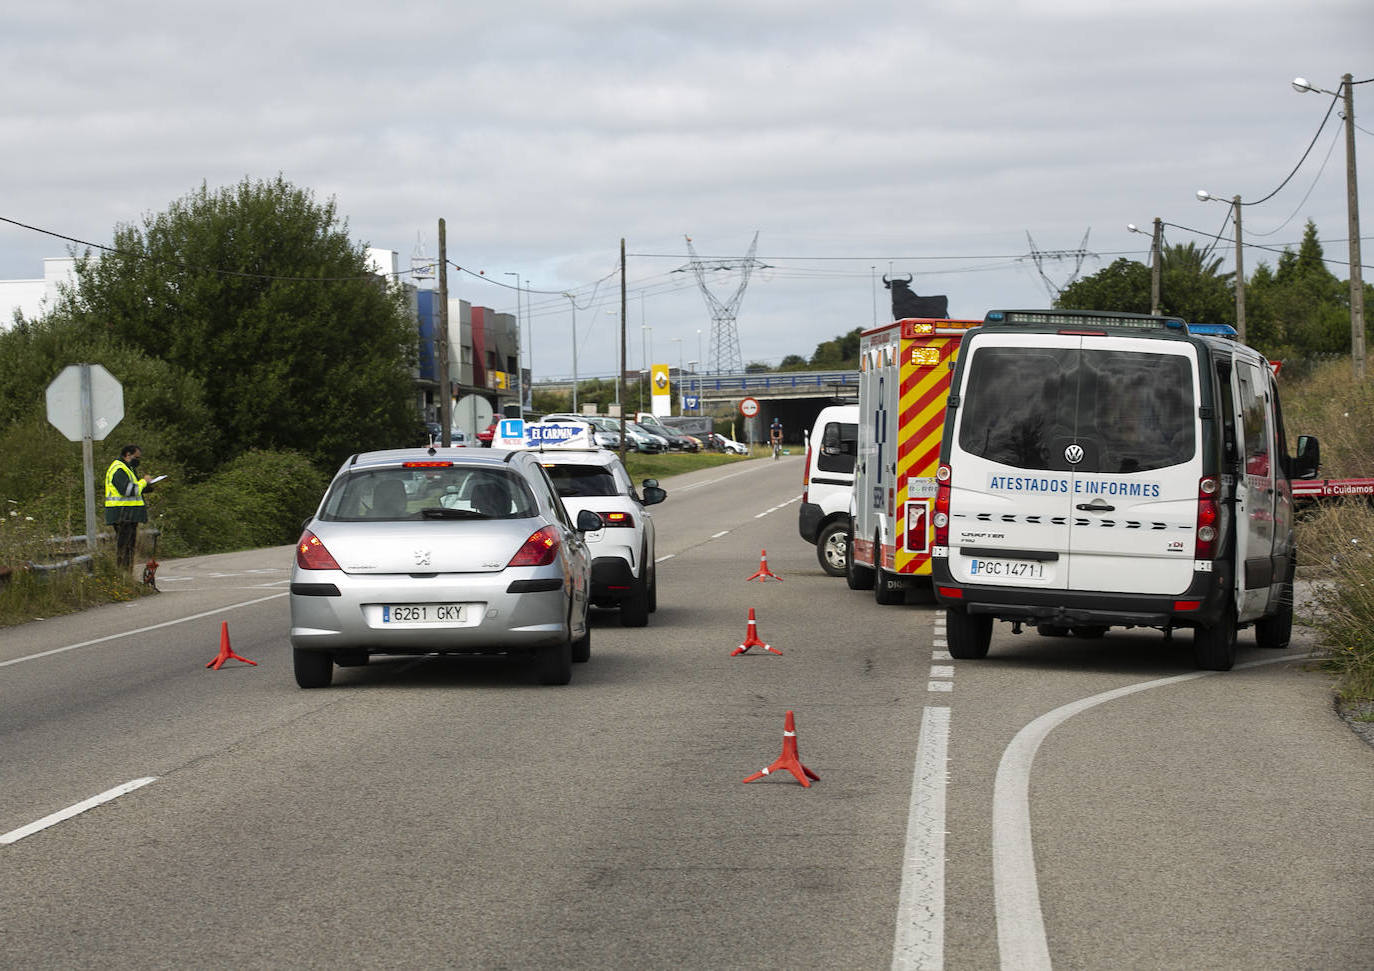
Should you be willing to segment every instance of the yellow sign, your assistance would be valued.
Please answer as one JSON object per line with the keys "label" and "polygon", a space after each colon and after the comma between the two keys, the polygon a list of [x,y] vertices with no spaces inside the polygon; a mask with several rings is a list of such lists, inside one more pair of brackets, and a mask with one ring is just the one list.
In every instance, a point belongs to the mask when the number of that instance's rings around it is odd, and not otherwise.
{"label": "yellow sign", "polygon": [[651,380],[655,393],[663,393],[667,391],[670,381],[670,369],[669,365],[663,364],[655,364],[651,366]]}

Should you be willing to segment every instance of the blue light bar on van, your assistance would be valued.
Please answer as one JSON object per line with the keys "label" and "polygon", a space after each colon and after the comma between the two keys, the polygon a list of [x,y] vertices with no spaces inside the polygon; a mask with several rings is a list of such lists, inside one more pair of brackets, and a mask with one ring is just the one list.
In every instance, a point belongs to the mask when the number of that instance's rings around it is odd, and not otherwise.
{"label": "blue light bar on van", "polygon": [[1187,324],[1180,318],[1149,315],[1110,313],[1095,311],[1043,310],[1003,310],[989,312],[985,318],[985,325],[1036,326],[1091,328],[1118,328],[1140,330],[1157,330],[1164,329],[1183,330]]}
{"label": "blue light bar on van", "polygon": [[1186,326],[1191,334],[1208,335],[1234,338],[1238,338],[1238,334],[1235,328],[1230,325],[1224,324],[1190,323]]}

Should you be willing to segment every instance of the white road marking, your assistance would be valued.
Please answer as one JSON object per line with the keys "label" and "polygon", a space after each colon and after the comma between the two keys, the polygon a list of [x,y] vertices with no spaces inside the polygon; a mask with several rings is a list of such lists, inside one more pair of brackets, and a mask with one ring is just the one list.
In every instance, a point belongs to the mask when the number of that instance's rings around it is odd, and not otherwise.
{"label": "white road marking", "polygon": [[672,558],[678,555],[670,553],[656,558],[655,563],[659,563]]}
{"label": "white road marking", "polygon": [[907,836],[904,856],[892,961],[892,969],[939,969],[943,967],[944,923],[947,761],[950,715],[949,707],[929,706],[924,708],[911,790]]}
{"label": "white road marking", "polygon": [[157,777],[145,777],[128,782],[69,807],[51,814],[27,825],[11,831],[0,836],[0,845],[10,844],[82,813],[88,810],[155,781]]}
{"label": "white road marking", "polygon": [[[1001,967],[1007,971],[1037,971],[1051,968],[1035,869],[1029,806],[1029,780],[1031,766],[1038,747],[1051,730],[1082,711],[1137,692],[1214,675],[1225,672],[1201,671],[1131,685],[1085,698],[1043,714],[1020,730],[1005,750],[995,777],[992,836],[994,893]],[[1237,665],[1236,670],[1309,658],[1305,655],[1289,655]]]}
{"label": "white road marking", "polygon": [[931,677],[936,678],[953,678],[955,674],[955,670],[953,665],[932,665],[930,673]]}
{"label": "white road marking", "polygon": [[933,680],[928,682],[928,691],[937,692],[952,692],[954,684],[950,681],[935,681]]}
{"label": "white road marking", "polygon": [[932,652],[932,660],[938,661],[953,660],[952,655],[946,650],[936,650]]}
{"label": "white road marking", "polygon": [[731,531],[728,530],[724,530],[711,535],[710,539],[714,539],[719,538],[726,535]]}
{"label": "white road marking", "polygon": [[165,622],[98,638],[0,662],[0,667],[3,667],[54,655],[65,652],[188,622],[227,611],[287,596],[287,592],[280,592],[268,596],[233,604]]}

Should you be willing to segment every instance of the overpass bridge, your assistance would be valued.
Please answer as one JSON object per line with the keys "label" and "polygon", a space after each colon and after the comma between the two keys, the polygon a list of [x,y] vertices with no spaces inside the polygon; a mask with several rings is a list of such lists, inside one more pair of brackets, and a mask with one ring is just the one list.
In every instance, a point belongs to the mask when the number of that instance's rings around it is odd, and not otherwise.
{"label": "overpass bridge", "polygon": [[[728,415],[735,423],[737,435],[741,440],[766,441],[768,428],[775,416],[783,422],[785,442],[799,446],[820,410],[838,399],[858,402],[858,369],[745,373],[681,373],[673,368],[671,378],[674,388],[674,415]],[[756,399],[760,404],[759,415],[749,422],[738,411],[739,402],[747,396]],[[570,390],[570,379],[535,383],[537,389]]]}

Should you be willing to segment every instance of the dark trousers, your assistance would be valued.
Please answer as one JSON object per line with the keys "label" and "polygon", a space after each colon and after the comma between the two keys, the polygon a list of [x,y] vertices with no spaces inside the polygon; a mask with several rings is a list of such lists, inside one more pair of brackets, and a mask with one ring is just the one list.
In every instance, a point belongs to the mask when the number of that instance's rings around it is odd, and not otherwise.
{"label": "dark trousers", "polygon": [[119,568],[126,571],[132,571],[138,524],[137,522],[122,522],[114,524],[116,540],[116,547],[117,563]]}

